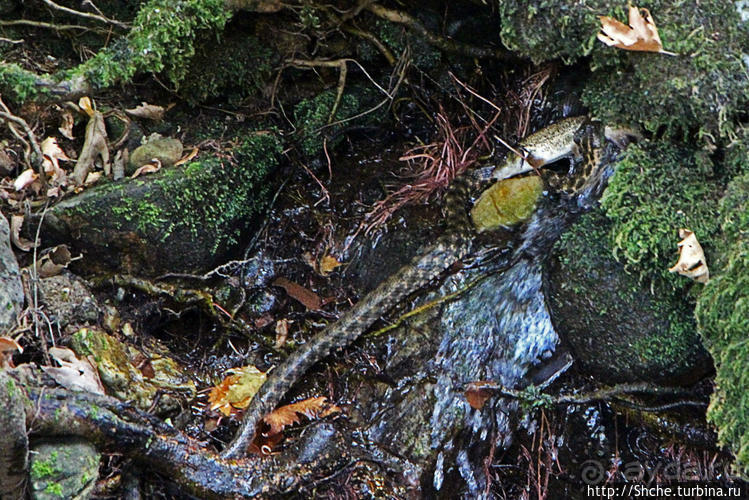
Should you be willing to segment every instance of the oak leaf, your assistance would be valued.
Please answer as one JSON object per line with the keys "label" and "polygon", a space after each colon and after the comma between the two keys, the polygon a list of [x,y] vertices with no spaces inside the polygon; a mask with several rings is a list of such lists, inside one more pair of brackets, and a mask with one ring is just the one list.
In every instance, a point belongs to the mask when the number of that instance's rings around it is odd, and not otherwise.
{"label": "oak leaf", "polygon": [[261,419],[250,447],[251,452],[268,455],[276,443],[280,441],[282,431],[288,426],[300,423],[303,416],[312,421],[342,412],[341,408],[331,403],[324,397],[314,397],[280,407]]}
{"label": "oak leaf", "polygon": [[704,252],[694,233],[688,229],[683,228],[679,230],[679,237],[683,239],[678,244],[680,255],[678,261],[673,267],[669,268],[669,272],[674,272],[690,278],[700,283],[707,283],[709,279],[709,271]]}
{"label": "oak leaf", "polygon": [[470,406],[475,409],[480,410],[495,391],[496,387],[496,383],[485,381],[478,381],[468,384],[464,394]]}
{"label": "oak leaf", "polygon": [[[597,38],[608,46],[612,46],[626,50],[663,53],[669,55],[677,55],[671,52],[663,50],[663,45],[652,17],[648,9],[629,5],[629,26],[613,18],[606,16],[599,16],[602,26],[603,33],[598,33]],[[643,18],[642,11],[645,15]]]}

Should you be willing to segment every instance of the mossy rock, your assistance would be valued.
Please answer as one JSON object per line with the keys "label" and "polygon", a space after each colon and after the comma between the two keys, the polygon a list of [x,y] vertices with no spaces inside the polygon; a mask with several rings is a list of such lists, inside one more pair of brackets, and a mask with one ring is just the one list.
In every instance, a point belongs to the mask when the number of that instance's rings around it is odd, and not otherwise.
{"label": "mossy rock", "polygon": [[46,212],[42,233],[45,240],[65,242],[84,254],[85,272],[98,269],[115,270],[142,275],[151,275],[183,271],[190,272],[208,269],[240,244],[250,227],[253,217],[259,215],[265,205],[269,186],[262,181],[275,166],[282,147],[275,134],[249,134],[232,151],[233,159],[203,158],[183,166],[164,169],[154,174],[117,182],[111,182],[87,190],[81,194],[63,201]]}
{"label": "mossy rock", "polygon": [[667,285],[654,283],[652,288],[642,284],[636,274],[631,274],[611,256],[611,249],[607,243],[610,223],[599,210],[583,216],[557,243],[547,265],[548,302],[555,327],[571,346],[579,368],[606,383],[641,381],[670,384],[686,384],[694,382],[708,373],[711,368],[709,356],[702,346],[688,300],[676,296]]}
{"label": "mossy rock", "polygon": [[63,440],[40,443],[34,446],[30,456],[30,470],[31,498],[35,500],[83,499],[90,497],[97,480],[100,456],[96,448],[84,440],[67,438]]}
{"label": "mossy rock", "polygon": [[0,336],[15,326],[17,321],[17,316],[21,309],[24,301],[23,288],[19,267],[11,247],[10,240],[10,229],[7,221],[4,216],[0,213]]}
{"label": "mossy rock", "polygon": [[471,213],[472,222],[479,232],[495,229],[501,227],[508,227],[527,220],[531,215],[539,198],[543,192],[543,183],[540,177],[535,175],[507,179],[496,183],[483,192],[472,208]]}
{"label": "mossy rock", "polygon": [[749,94],[749,82],[741,55],[749,44],[749,28],[741,19],[735,3],[720,0],[677,2],[658,0],[637,2],[637,6],[650,9],[665,48],[679,56],[627,51],[607,46],[596,39],[601,25],[598,16],[604,15],[627,21],[627,5],[619,0],[583,0],[575,3],[547,0],[516,0],[499,3],[501,40],[508,48],[530,58],[536,63],[560,58],[567,63],[586,56],[591,56],[590,67],[593,71],[583,94],[583,100],[597,118],[610,122],[640,123],[653,132],[662,127],[676,134],[696,133],[698,137],[715,142],[721,137],[730,139],[734,135],[735,119],[746,107]]}
{"label": "mossy rock", "polygon": [[746,341],[749,330],[749,173],[737,178],[730,184],[720,205],[722,235],[716,245],[719,257],[712,268],[713,275],[697,301],[696,315],[700,330],[715,361],[716,369],[715,389],[708,412],[708,419],[718,427],[720,442],[728,446],[736,456],[738,469],[744,477],[749,477],[749,371],[745,368],[749,362],[749,346]]}
{"label": "mossy rock", "polygon": [[678,259],[677,245],[679,228],[686,228],[694,232],[706,252],[710,254],[719,226],[717,211],[722,184],[707,172],[714,170],[711,162],[700,155],[700,151],[660,141],[631,145],[625,153],[601,200],[602,206],[608,218],[613,221],[608,236],[614,255],[630,269],[648,280],[663,279],[675,289],[684,290],[694,285],[689,279],[667,272]]}

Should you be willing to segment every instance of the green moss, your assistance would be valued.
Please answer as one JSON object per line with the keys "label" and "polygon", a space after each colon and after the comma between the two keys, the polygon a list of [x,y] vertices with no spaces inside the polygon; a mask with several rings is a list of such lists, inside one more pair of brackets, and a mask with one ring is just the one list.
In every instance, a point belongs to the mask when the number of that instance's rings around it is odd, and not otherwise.
{"label": "green moss", "polygon": [[699,175],[695,162],[695,152],[690,149],[677,147],[666,142],[660,142],[629,146],[602,198],[602,205],[609,219],[614,222],[609,236],[615,256],[626,264],[628,268],[637,270],[642,276],[651,279],[660,277],[679,289],[686,287],[690,282],[683,277],[667,272],[678,258],[677,246],[679,228],[688,228],[694,232],[704,248],[709,251],[718,228],[717,216],[717,201],[721,187]]}
{"label": "green moss", "polygon": [[[298,103],[294,109],[295,123],[299,133],[299,142],[302,153],[309,157],[313,157],[321,153],[323,149],[323,142],[321,132],[325,130],[325,135],[330,135],[341,129],[341,125],[326,126],[331,120],[331,113],[336,100],[336,92],[333,88],[323,92],[310,99],[306,99]],[[351,93],[346,92],[342,97],[333,121],[346,119],[356,114],[360,106],[358,101]]]}
{"label": "green moss", "polygon": [[661,54],[626,52],[596,42],[591,63],[593,74],[583,94],[583,99],[595,116],[606,121],[620,121],[643,124],[651,132],[661,131],[676,138],[693,134],[712,143],[735,137],[736,118],[747,105],[749,93],[749,81],[740,55],[749,42],[749,31],[739,23],[736,9],[732,2],[692,0],[688,2],[651,1],[637,3],[642,7],[649,7],[657,25],[665,48],[680,55],[675,57]]}
{"label": "green moss", "polygon": [[62,498],[63,494],[62,485],[58,483],[52,483],[48,484],[44,491],[49,494],[52,495],[58,496]]}
{"label": "green moss", "polygon": [[46,89],[37,85],[38,79],[35,74],[25,70],[15,63],[0,63],[0,94],[4,94],[12,96],[13,100],[20,104],[36,96],[41,93],[45,93]]}
{"label": "green moss", "polygon": [[190,61],[194,55],[196,43],[203,34],[221,32],[230,15],[222,0],[150,0],[141,7],[127,36],[116,40],[108,47],[102,50],[84,64],[73,70],[72,74],[85,74],[92,84],[99,87],[107,87],[119,81],[128,81],[136,74],[142,72],[159,72],[164,71],[172,83],[178,86],[187,73]]}
{"label": "green moss", "polygon": [[6,391],[10,399],[14,398],[16,394],[17,388],[13,380],[9,378],[6,382]]}
{"label": "green moss", "polygon": [[97,405],[92,404],[90,408],[89,409],[89,415],[92,419],[96,419],[98,418],[100,409]]}
{"label": "green moss", "polygon": [[[378,19],[375,25],[378,37],[391,51],[395,55],[403,54],[406,48],[410,48],[409,54],[412,59],[411,63],[416,67],[423,71],[430,71],[437,67],[441,60],[442,56],[441,52],[426,42],[423,38],[413,31],[405,29],[403,26],[380,19]],[[433,32],[438,32],[440,28],[437,26],[432,26]]]}
{"label": "green moss", "polygon": [[716,368],[715,389],[708,412],[708,419],[718,427],[720,443],[730,447],[736,457],[738,469],[744,477],[749,476],[749,372],[745,369],[749,361],[749,341],[746,336],[749,331],[749,173],[737,178],[729,185],[720,205],[722,235],[717,244],[719,257],[712,268],[713,276],[698,299],[696,313],[699,327],[709,350],[713,356]]}
{"label": "green moss", "polygon": [[[207,41],[199,46],[198,51],[191,63],[186,77],[181,83],[180,92],[192,105],[217,97],[225,97],[232,101],[238,101],[260,91],[271,73],[273,51],[264,45],[255,36],[248,36],[241,32],[232,36],[228,36],[220,43]],[[210,67],[210,71],[205,70]]]}
{"label": "green moss", "polygon": [[31,475],[32,481],[34,481],[46,478],[51,477],[61,472],[61,471],[57,464],[58,454],[56,451],[50,454],[49,459],[45,460],[33,460],[31,466]]}

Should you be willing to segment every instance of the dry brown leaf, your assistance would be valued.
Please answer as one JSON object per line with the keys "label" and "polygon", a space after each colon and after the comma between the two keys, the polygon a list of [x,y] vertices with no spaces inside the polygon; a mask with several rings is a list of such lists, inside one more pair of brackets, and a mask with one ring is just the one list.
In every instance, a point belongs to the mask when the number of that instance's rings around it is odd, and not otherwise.
{"label": "dry brown leaf", "polygon": [[95,111],[92,102],[89,97],[82,97],[79,101],[78,105],[89,117],[93,117],[95,115]]}
{"label": "dry brown leaf", "polygon": [[48,137],[39,145],[43,156],[43,166],[46,173],[51,174],[51,181],[58,185],[64,185],[67,181],[67,173],[59,165],[59,161],[70,161],[70,159],[58,145],[56,138],[52,137]]}
{"label": "dry brown leaf", "polygon": [[674,272],[690,278],[700,283],[707,283],[709,279],[709,271],[704,252],[694,233],[688,229],[683,228],[679,230],[679,237],[683,239],[678,244],[680,255],[678,261],[673,267],[669,268],[669,272]]}
{"label": "dry brown leaf", "polygon": [[493,389],[496,385],[495,383],[486,381],[477,381],[469,384],[465,392],[465,396],[470,406],[475,409],[480,410],[493,393]]}
{"label": "dry brown leaf", "polygon": [[[109,151],[107,141],[107,134],[104,119],[102,114],[92,108],[90,100],[87,98],[82,98],[79,104],[86,112],[90,117],[89,121],[86,128],[84,144],[73,172],[72,177],[77,185],[84,184],[89,173],[93,169],[95,161],[99,158],[101,158],[104,170],[107,175],[109,174]],[[85,99],[88,103],[83,103]]]}
{"label": "dry brown leaf", "polygon": [[74,140],[73,130],[74,122],[74,118],[72,112],[68,109],[62,109],[61,116],[61,124],[58,130],[65,139]]}
{"label": "dry brown leaf", "polygon": [[156,172],[160,170],[162,165],[160,160],[154,157],[151,162],[138,168],[131,177],[131,180],[139,176]]}
{"label": "dry brown leaf", "polygon": [[288,337],[290,320],[284,318],[276,322],[275,329],[276,337],[274,345],[274,348],[278,349],[282,347],[285,343]]}
{"label": "dry brown leaf", "polygon": [[306,288],[285,278],[280,277],[273,281],[273,285],[283,288],[287,293],[287,294],[301,303],[309,310],[318,310],[322,307],[323,303],[322,299],[317,294]]}
{"label": "dry brown leaf", "polygon": [[320,260],[319,265],[319,274],[323,276],[328,276],[331,272],[342,264],[333,256],[329,254],[325,254]]}
{"label": "dry brown leaf", "polygon": [[33,242],[22,237],[20,235],[24,220],[24,215],[12,215],[10,223],[10,239],[14,246],[16,246],[20,251],[28,252],[36,246]]}
{"label": "dry brown leaf", "polygon": [[98,372],[95,363],[92,362],[91,357],[81,359],[77,358],[74,352],[67,348],[53,347],[49,349],[49,353],[60,365],[60,367],[43,366],[42,369],[49,375],[59,384],[64,387],[71,390],[78,390],[101,394],[105,393],[103,386],[99,378]]}
{"label": "dry brown leaf", "polygon": [[[627,50],[636,51],[656,52],[671,55],[677,54],[663,50],[662,43],[652,17],[648,9],[629,5],[629,26],[611,17],[605,16],[599,16],[602,26],[603,33],[598,34],[598,39],[607,45]],[[646,13],[644,18],[642,12]]]}
{"label": "dry brown leaf", "polygon": [[38,179],[38,174],[31,169],[26,169],[15,179],[13,184],[15,191],[20,191],[31,185],[32,183]]}
{"label": "dry brown leaf", "polygon": [[23,349],[14,339],[7,337],[0,337],[0,369],[11,368],[15,366],[12,359],[13,353],[17,352],[22,353]]}
{"label": "dry brown leaf", "polygon": [[72,260],[72,256],[67,245],[62,244],[55,247],[50,251],[39,258],[37,264],[37,270],[39,277],[44,278],[55,276],[62,272]]}
{"label": "dry brown leaf", "polygon": [[139,118],[148,119],[156,121],[162,121],[165,112],[165,108],[161,106],[149,104],[143,101],[140,106],[130,109],[126,109],[125,112],[130,115]]}
{"label": "dry brown leaf", "polygon": [[190,161],[197,156],[197,155],[199,151],[197,147],[194,147],[188,154],[184,156],[174,163],[174,166],[179,166],[186,163]]}
{"label": "dry brown leaf", "polygon": [[261,419],[258,425],[260,432],[256,431],[250,447],[251,452],[266,455],[270,453],[274,445],[280,441],[282,431],[288,426],[301,422],[302,417],[313,420],[342,412],[341,408],[331,403],[324,397],[314,397],[280,407]]}
{"label": "dry brown leaf", "polygon": [[218,385],[213,387],[210,392],[209,397],[210,409],[219,411],[226,416],[236,413],[248,406],[252,398],[257,392],[264,382],[267,377],[266,373],[260,371],[253,366],[249,365],[244,367],[228,370],[229,375]]}

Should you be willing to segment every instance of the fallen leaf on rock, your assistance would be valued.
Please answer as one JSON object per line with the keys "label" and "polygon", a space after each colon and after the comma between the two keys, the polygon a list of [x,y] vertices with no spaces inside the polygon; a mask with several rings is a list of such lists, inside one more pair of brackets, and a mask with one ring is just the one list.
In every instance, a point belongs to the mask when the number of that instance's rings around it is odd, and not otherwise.
{"label": "fallen leaf on rock", "polygon": [[179,166],[186,163],[190,161],[197,156],[197,155],[199,151],[197,147],[194,147],[188,154],[184,156],[174,163],[174,166]]}
{"label": "fallen leaf on rock", "polygon": [[280,277],[273,281],[273,285],[283,288],[287,293],[287,294],[301,303],[309,310],[318,310],[322,307],[323,301],[317,294],[306,288],[285,278]]}
{"label": "fallen leaf on rock", "polygon": [[701,283],[707,283],[709,279],[709,271],[703,249],[702,248],[694,233],[688,229],[683,228],[679,230],[679,237],[683,239],[678,244],[680,255],[678,261],[673,267],[669,268],[669,272],[675,272]]}
{"label": "fallen leaf on rock", "polygon": [[15,246],[22,251],[27,252],[34,248],[36,245],[31,241],[21,237],[20,232],[22,228],[24,220],[24,215],[12,215],[10,223],[10,239],[14,246]]}
{"label": "fallen leaf on rock", "polygon": [[[652,17],[648,9],[629,5],[629,26],[611,17],[605,16],[599,16],[602,26],[603,33],[599,33],[597,38],[608,46],[612,46],[626,50],[637,51],[656,52],[671,55],[677,54],[663,50],[662,43]],[[642,12],[646,13],[644,18]]]}
{"label": "fallen leaf on rock", "polygon": [[165,112],[165,108],[161,106],[149,104],[143,101],[140,106],[130,109],[126,109],[125,112],[130,115],[139,118],[148,119],[156,121],[162,121]]}
{"label": "fallen leaf on rock", "polygon": [[341,408],[331,403],[324,397],[314,397],[280,407],[264,417],[258,423],[259,433],[256,429],[255,435],[249,449],[252,453],[268,455],[276,443],[280,440],[282,431],[289,425],[300,423],[303,416],[311,421],[342,412]]}
{"label": "fallen leaf on rock", "polygon": [[26,169],[15,179],[13,184],[15,191],[20,191],[29,186],[38,179],[38,174],[31,169]]}
{"label": "fallen leaf on rock", "polygon": [[60,385],[71,390],[77,390],[90,392],[98,394],[104,394],[105,392],[97,371],[96,365],[91,361],[91,357],[81,359],[77,358],[74,352],[67,348],[53,347],[48,350],[50,354],[60,365],[60,367],[43,366],[42,369],[49,375]]}
{"label": "fallen leaf on rock", "polygon": [[475,409],[479,410],[483,407],[485,403],[492,395],[496,386],[495,382],[483,381],[476,381],[468,384],[465,392],[465,396],[470,406]]}
{"label": "fallen leaf on rock", "polygon": [[223,379],[221,383],[211,389],[209,396],[210,409],[219,411],[226,416],[236,413],[246,408],[253,397],[265,381],[267,377],[266,373],[262,372],[252,365],[228,370],[229,375]]}
{"label": "fallen leaf on rock", "polygon": [[16,352],[23,353],[23,348],[14,339],[7,337],[0,337],[0,369],[11,368],[15,366],[12,359],[13,354]]}
{"label": "fallen leaf on rock", "polygon": [[151,162],[138,168],[131,177],[131,180],[141,175],[143,175],[156,172],[160,170],[162,165],[160,160],[153,158]]}
{"label": "fallen leaf on rock", "polygon": [[86,179],[85,179],[83,184],[85,185],[89,185],[94,184],[99,181],[102,176],[102,172],[91,172],[87,174]]}

